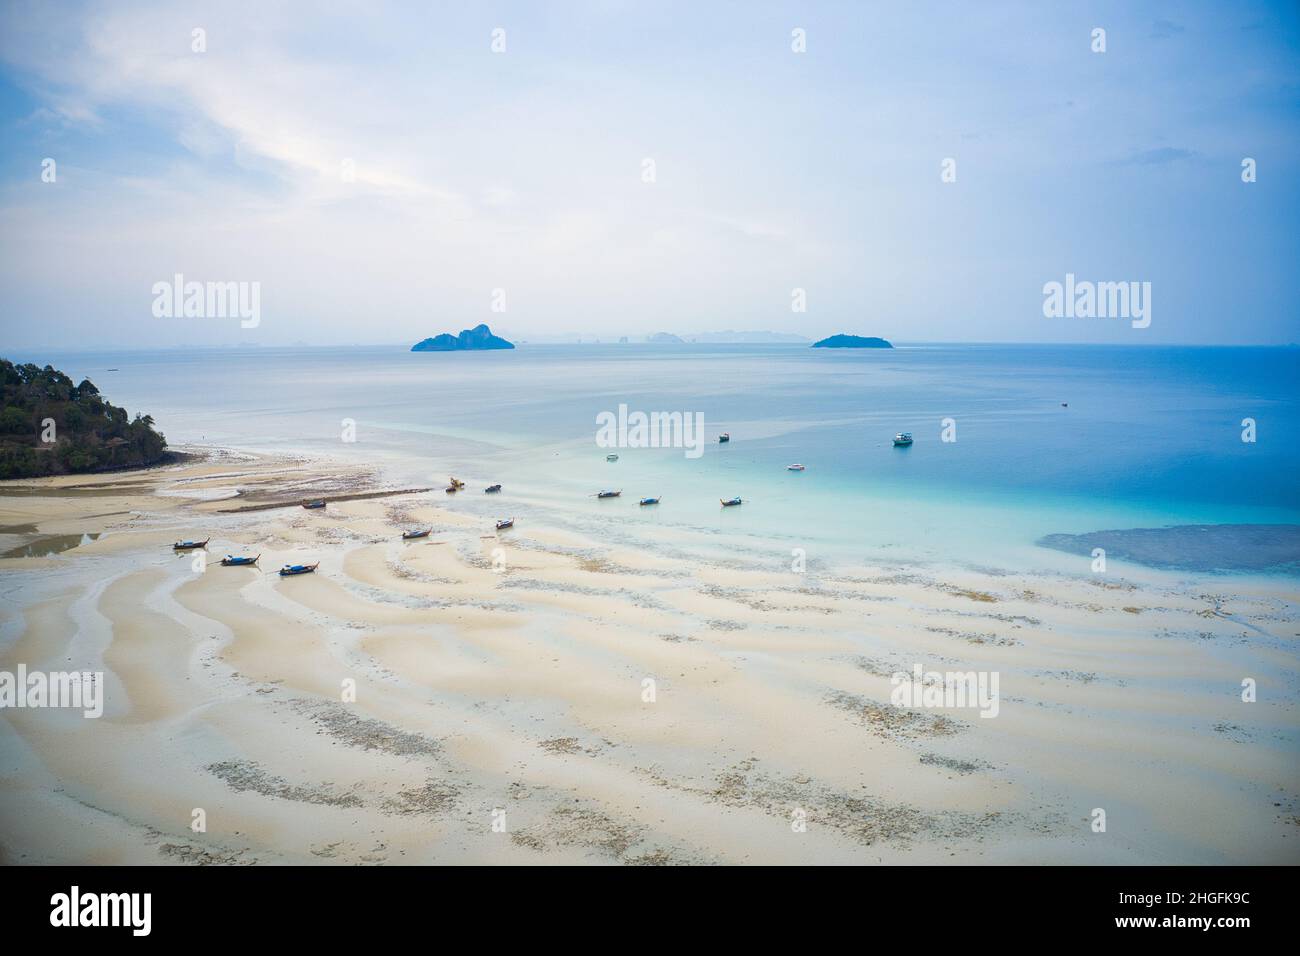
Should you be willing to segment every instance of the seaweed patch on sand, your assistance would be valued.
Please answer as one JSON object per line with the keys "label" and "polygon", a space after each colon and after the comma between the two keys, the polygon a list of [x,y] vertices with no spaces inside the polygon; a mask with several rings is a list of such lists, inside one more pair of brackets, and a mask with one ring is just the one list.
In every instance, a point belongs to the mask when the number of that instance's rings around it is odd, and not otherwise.
{"label": "seaweed patch on sand", "polygon": [[560,806],[553,809],[543,823],[512,833],[511,838],[513,844],[541,852],[562,848],[577,848],[593,850],[605,856],[620,859],[641,840],[641,827],[620,823],[600,810],[577,806]]}
{"label": "seaweed patch on sand", "polygon": [[856,716],[861,724],[871,729],[880,736],[889,737],[945,736],[957,733],[964,728],[961,723],[943,715],[906,709],[878,702],[837,690],[826,697],[827,702]]}
{"label": "seaweed patch on sand", "polygon": [[934,753],[926,753],[919,756],[920,764],[938,766],[962,774],[968,774],[983,770],[994,769],[992,765],[982,760],[965,760],[946,756]]}
{"label": "seaweed patch on sand", "polygon": [[394,798],[385,801],[384,807],[387,812],[400,815],[445,813],[455,808],[460,796],[460,790],[450,785],[432,780],[422,786],[399,790]]}
{"label": "seaweed patch on sand", "polygon": [[340,807],[360,807],[365,805],[360,797],[352,793],[339,793],[327,785],[307,786],[290,784],[283,778],[267,773],[256,762],[231,760],[210,764],[205,769],[237,791],[247,791],[291,801]]}
{"label": "seaweed patch on sand", "polygon": [[399,756],[414,756],[437,757],[441,751],[437,742],[421,735],[401,730],[376,719],[360,717],[341,704],[332,702],[297,699],[292,702],[293,709],[315,722],[322,732],[346,744],[366,750],[375,750]]}
{"label": "seaweed patch on sand", "polygon": [[976,837],[992,826],[1011,823],[1010,816],[1000,811],[926,811],[909,804],[889,802],[867,794],[853,795],[818,784],[806,776],[784,777],[772,776],[758,769],[758,757],[748,757],[719,774],[712,786],[696,787],[672,783],[654,770],[643,771],[658,785],[699,795],[713,802],[737,808],[753,808],[774,816],[788,818],[797,811],[804,813],[808,823],[827,827],[860,844],[871,845],[879,841],[907,847],[916,838],[958,839]]}

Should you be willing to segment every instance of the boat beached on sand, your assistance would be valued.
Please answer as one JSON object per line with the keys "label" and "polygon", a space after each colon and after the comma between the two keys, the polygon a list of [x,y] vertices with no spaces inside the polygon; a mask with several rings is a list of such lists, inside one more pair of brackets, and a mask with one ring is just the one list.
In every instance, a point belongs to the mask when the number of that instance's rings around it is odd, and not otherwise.
{"label": "boat beached on sand", "polygon": [[504,530],[513,527],[514,521],[514,517],[506,519],[498,520],[496,523],[496,531]]}
{"label": "boat beached on sand", "polygon": [[429,536],[431,532],[431,528],[428,529],[407,531],[402,533],[402,540],[408,540],[424,538]]}
{"label": "boat beached on sand", "polygon": [[220,561],[221,565],[226,566],[242,566],[255,565],[260,558],[260,554],[254,557],[228,555]]}
{"label": "boat beached on sand", "polygon": [[324,499],[316,499],[318,500],[304,501],[301,506],[305,509],[322,509],[326,507],[326,503]]}
{"label": "boat beached on sand", "polygon": [[303,574],[312,573],[317,569],[319,562],[315,564],[309,565],[286,565],[281,568],[278,573],[281,576],[291,576]]}
{"label": "boat beached on sand", "polygon": [[205,548],[210,538],[202,541],[194,541],[190,540],[180,541],[173,544],[174,551],[181,551]]}

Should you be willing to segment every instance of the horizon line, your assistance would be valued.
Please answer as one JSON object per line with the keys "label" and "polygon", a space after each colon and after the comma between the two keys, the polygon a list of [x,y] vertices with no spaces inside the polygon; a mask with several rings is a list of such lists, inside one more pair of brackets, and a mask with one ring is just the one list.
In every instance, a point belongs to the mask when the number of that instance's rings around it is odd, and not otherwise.
{"label": "horizon line", "polygon": [[[93,346],[83,347],[53,346],[33,346],[7,350],[15,353],[32,352],[47,352],[55,354],[139,353],[253,350],[290,350],[364,348],[387,349],[409,352],[415,351],[406,342],[363,342],[266,344],[246,342],[218,344],[158,346]],[[1208,343],[1146,343],[967,340],[890,340],[892,348],[920,346],[1068,347],[1151,348],[1300,348],[1300,342]],[[815,340],[809,339],[803,342],[695,342],[684,340],[680,342],[661,342],[604,340],[587,342],[567,341],[531,341],[521,338],[511,344],[540,348],[570,346],[594,347],[599,346],[654,346],[668,348],[676,346],[740,346],[782,348],[812,348]],[[884,352],[892,349],[868,348],[826,348],[834,352]],[[512,349],[471,349],[462,351],[483,351],[508,352]],[[7,358],[6,353],[0,353],[0,358]]]}

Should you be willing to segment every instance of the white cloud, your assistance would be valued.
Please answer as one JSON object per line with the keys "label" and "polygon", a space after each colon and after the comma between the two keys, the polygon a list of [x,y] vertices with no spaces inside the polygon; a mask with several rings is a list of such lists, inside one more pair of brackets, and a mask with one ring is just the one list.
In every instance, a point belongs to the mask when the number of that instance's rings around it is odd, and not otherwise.
{"label": "white cloud", "polygon": [[[1001,16],[976,10],[958,25],[902,8],[871,16],[867,31],[855,7],[829,8],[808,24],[815,43],[803,58],[788,54],[784,19],[765,6],[694,11],[697,27],[682,31],[679,7],[575,5],[547,15],[526,4],[505,9],[511,52],[489,52],[490,18],[468,5],[232,3],[181,11],[168,4],[10,4],[0,9],[0,54],[12,78],[44,104],[16,133],[12,148],[60,159],[58,187],[20,180],[3,185],[0,284],[18,301],[57,315],[71,333],[145,343],[161,333],[148,314],[148,283],[175,273],[264,282],[266,341],[398,340],[488,319],[531,333],[619,322],[619,332],[657,331],[670,313],[678,328],[767,327],[817,334],[897,321],[930,338],[1049,337],[1057,331],[1013,318],[1021,293],[1064,271],[1063,254],[1112,256],[1118,244],[1142,268],[1170,267],[1191,291],[1212,262],[1175,253],[1189,229],[1116,243],[1114,219],[1146,224],[1186,193],[1188,182],[1115,181],[1116,169],[1089,170],[1116,155],[1158,147],[1152,123],[1182,125],[1159,134],[1204,156],[1211,172],[1225,142],[1266,142],[1275,156],[1294,154],[1295,135],[1255,111],[1211,118],[1203,97],[1191,119],[1171,120],[1169,104],[1190,98],[1183,71],[1157,57],[1199,57],[1195,29],[1136,60],[1074,57],[1068,17],[1027,6],[1023,33],[1008,35]],[[1278,249],[1266,231],[1214,237],[1249,258],[1255,243]],[[510,313],[496,318],[486,312],[491,288],[510,288]],[[812,311],[795,318],[787,306],[791,286],[808,287]],[[939,185],[938,158],[958,157],[959,183]],[[1218,74],[1203,81],[1223,103],[1241,98]],[[657,157],[658,183],[640,182],[641,157]],[[190,51],[193,27],[207,30],[207,53]],[[1164,246],[1171,257],[1143,267],[1142,253]],[[1279,169],[1274,188],[1295,189]]]}

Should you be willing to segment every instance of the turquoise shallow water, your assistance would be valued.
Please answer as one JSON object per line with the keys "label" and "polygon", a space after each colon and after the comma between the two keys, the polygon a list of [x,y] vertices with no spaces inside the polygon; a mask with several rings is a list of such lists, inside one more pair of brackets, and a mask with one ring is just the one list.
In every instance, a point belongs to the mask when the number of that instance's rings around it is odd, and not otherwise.
{"label": "turquoise shallow water", "polygon": [[[797,346],[528,346],[504,353],[410,353],[398,347],[94,353],[7,357],[54,364],[78,379],[87,375],[116,403],[152,414],[170,441],[324,455],[380,465],[395,482],[441,483],[452,473],[471,481],[452,506],[474,512],[548,516],[607,539],[671,550],[682,527],[720,551],[785,564],[792,548],[804,548],[811,560],[912,560],[1016,569],[1071,568],[1081,560],[1034,546],[1043,533],[1189,523],[1300,522],[1300,427],[1297,416],[1300,349],[925,345],[885,351],[826,351]],[[596,447],[597,416],[622,404],[635,411],[703,413],[708,443],[697,460],[678,449]],[[485,499],[475,487],[498,480],[507,486],[501,499]],[[914,447],[895,450],[889,438],[900,429],[915,433]],[[624,498],[603,502],[587,496],[603,487],[623,488]],[[1256,420],[1257,442],[1242,443],[1242,418]],[[956,420],[956,442],[940,441],[945,417]],[[356,421],[356,443],[342,442],[343,419]],[[659,508],[637,508],[637,497],[662,494]],[[744,507],[722,510],[719,497],[744,496]],[[784,470],[795,461],[808,465],[802,474]]]}

